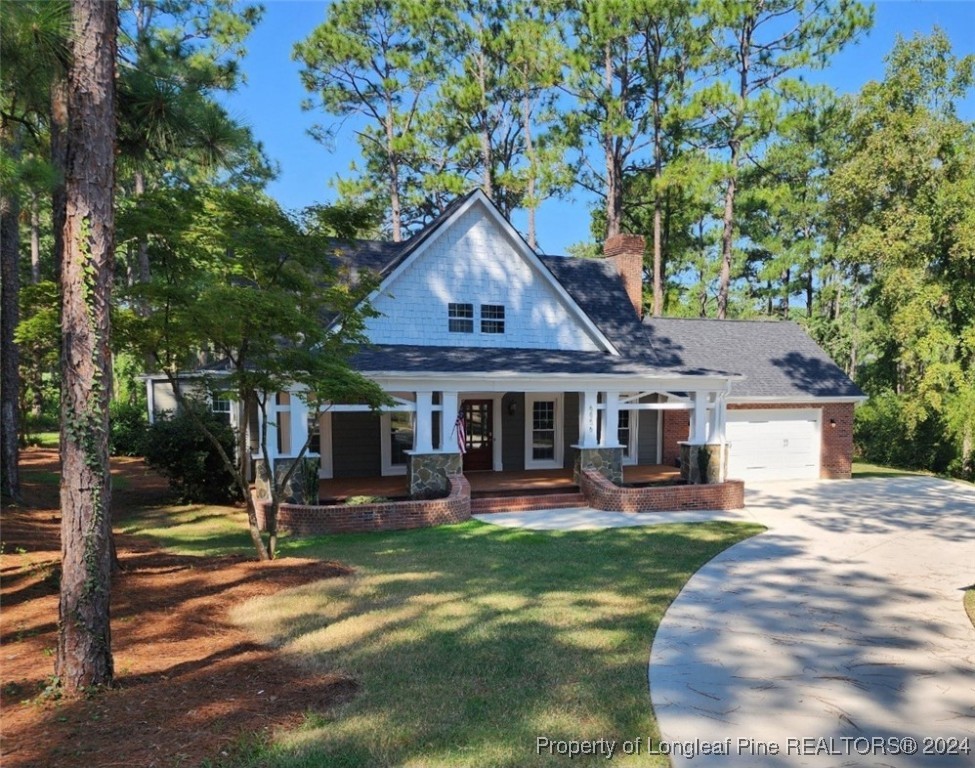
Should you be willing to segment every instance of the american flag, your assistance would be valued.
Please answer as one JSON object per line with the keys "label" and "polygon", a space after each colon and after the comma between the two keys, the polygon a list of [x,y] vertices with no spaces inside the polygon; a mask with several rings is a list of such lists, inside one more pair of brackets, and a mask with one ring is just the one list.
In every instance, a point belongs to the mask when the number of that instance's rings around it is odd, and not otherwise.
{"label": "american flag", "polygon": [[455,423],[455,429],[459,451],[462,455],[466,453],[466,427],[464,417],[462,411],[458,411],[457,417]]}

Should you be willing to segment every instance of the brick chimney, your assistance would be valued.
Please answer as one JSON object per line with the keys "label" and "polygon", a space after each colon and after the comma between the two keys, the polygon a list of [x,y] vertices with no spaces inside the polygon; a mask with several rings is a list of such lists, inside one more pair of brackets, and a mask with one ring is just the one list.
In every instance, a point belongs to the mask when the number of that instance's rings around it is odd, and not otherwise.
{"label": "brick chimney", "polygon": [[625,290],[638,316],[642,318],[643,312],[642,302],[643,288],[643,269],[645,246],[645,240],[641,235],[620,234],[607,238],[604,244],[604,256],[613,261],[618,273],[622,278]]}

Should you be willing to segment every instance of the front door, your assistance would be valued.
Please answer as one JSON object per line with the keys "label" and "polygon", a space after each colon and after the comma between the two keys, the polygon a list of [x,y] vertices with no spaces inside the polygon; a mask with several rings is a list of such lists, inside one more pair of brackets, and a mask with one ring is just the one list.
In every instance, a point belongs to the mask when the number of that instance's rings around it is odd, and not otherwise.
{"label": "front door", "polygon": [[463,465],[464,471],[493,470],[493,401],[489,399],[478,400],[464,400],[462,404],[462,412],[465,423],[466,435],[465,447],[466,451],[463,457]]}

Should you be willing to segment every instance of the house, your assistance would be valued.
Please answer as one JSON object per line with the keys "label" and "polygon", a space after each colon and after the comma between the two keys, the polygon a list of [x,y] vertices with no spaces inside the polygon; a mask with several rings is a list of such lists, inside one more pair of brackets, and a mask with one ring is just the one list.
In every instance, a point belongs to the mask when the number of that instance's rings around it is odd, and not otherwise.
{"label": "house", "polygon": [[[352,403],[334,403],[324,412],[310,415],[297,393],[279,393],[268,426],[273,462],[291,461],[308,436],[309,418],[317,420],[320,433],[315,452],[321,478],[403,476],[414,496],[444,490],[448,474],[592,467],[616,483],[627,465],[683,465],[691,481],[841,478],[851,475],[853,407],[864,395],[795,323],[641,318],[643,238],[623,234],[606,242],[604,259],[587,260],[539,255],[533,251],[480,190],[459,198],[423,232],[402,243],[360,243],[345,255],[352,269],[376,271],[382,280],[370,300],[379,315],[365,323],[371,345],[358,353],[354,365],[393,396],[396,405],[379,414]],[[150,403],[168,403],[164,381],[149,379]]]}

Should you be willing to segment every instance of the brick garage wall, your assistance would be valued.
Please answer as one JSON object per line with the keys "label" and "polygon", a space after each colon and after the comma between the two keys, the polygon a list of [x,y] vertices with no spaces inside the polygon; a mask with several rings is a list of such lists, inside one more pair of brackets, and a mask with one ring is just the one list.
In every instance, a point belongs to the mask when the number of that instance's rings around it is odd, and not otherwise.
{"label": "brick garage wall", "polygon": [[[403,530],[463,522],[471,518],[470,485],[463,475],[450,476],[450,494],[443,499],[404,501],[357,505],[304,505],[280,504],[278,514],[278,529],[299,536],[360,532]],[[266,502],[257,502],[258,525],[262,530],[266,529]]]}
{"label": "brick garage wall", "polygon": [[662,420],[661,437],[662,442],[661,449],[661,464],[676,467],[680,452],[678,442],[688,440],[690,424],[690,411],[686,410],[660,410]]}
{"label": "brick garage wall", "polygon": [[[728,404],[728,410],[751,410],[820,409],[822,413],[821,424],[822,430],[821,434],[820,477],[826,479],[850,479],[852,470],[854,403],[838,403],[818,404],[814,402],[802,403],[790,403],[773,404]],[[836,423],[831,427],[831,420]],[[734,451],[733,444],[730,451]]]}
{"label": "brick garage wall", "polygon": [[600,510],[638,513],[662,511],[715,510],[740,509],[744,507],[744,483],[735,479],[718,484],[696,485],[652,486],[641,488],[626,488],[614,485],[600,474],[592,470],[583,470],[580,475],[580,488],[592,507]]}
{"label": "brick garage wall", "polygon": [[[834,403],[823,406],[821,461],[821,477],[832,479],[848,479],[852,476],[854,403]],[[835,427],[831,426],[831,420],[835,421]]]}

